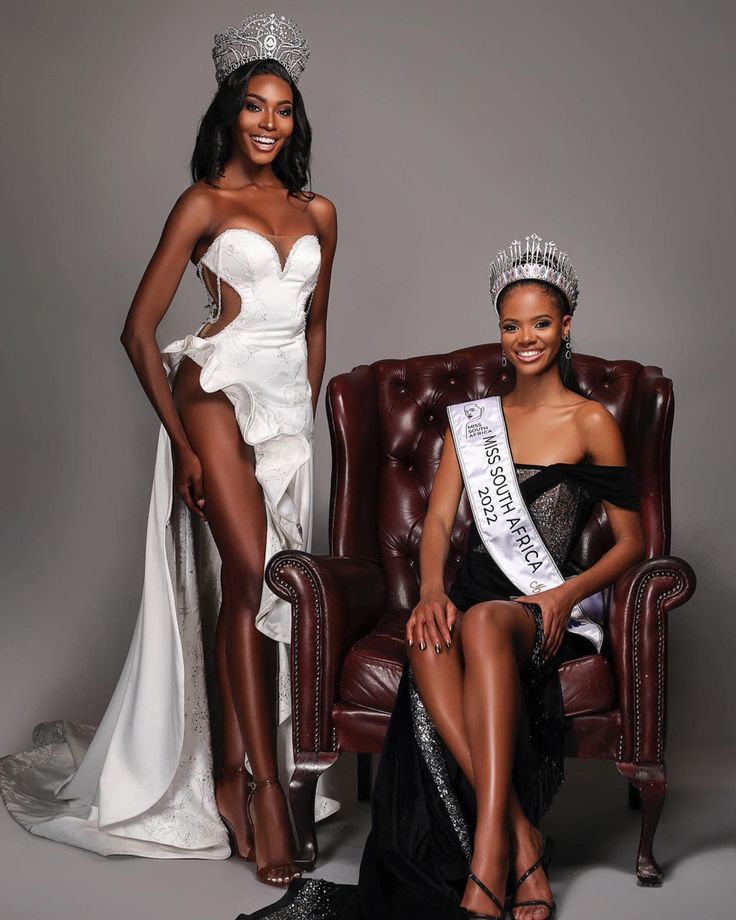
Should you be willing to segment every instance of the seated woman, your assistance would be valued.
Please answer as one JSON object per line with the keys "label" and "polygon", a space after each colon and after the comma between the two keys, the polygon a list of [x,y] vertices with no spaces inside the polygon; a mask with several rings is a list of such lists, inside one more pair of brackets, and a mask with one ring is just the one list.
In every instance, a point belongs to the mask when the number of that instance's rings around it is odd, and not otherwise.
{"label": "seated woman", "polygon": [[[551,920],[557,910],[546,875],[550,850],[538,826],[562,781],[564,719],[558,669],[561,662],[602,651],[602,591],[644,555],[636,488],[617,423],[603,406],[581,394],[571,367],[570,329],[578,293],[577,276],[565,253],[533,236],[523,246],[516,240],[491,266],[491,296],[499,316],[503,359],[516,372],[513,390],[505,397],[490,397],[448,408],[451,437],[446,437],[423,528],[420,550],[420,599],[406,623],[408,658],[375,784],[371,832],[363,856],[358,887],[352,890],[318,881],[296,883],[277,907],[292,901],[299,917],[448,920],[464,917],[501,918],[506,901],[515,920]],[[604,503],[613,536],[613,546],[587,571],[577,571],[570,556],[596,502]],[[452,531],[464,489],[473,512],[467,555],[448,594],[443,575]],[[270,916],[274,907],[255,916]]]}

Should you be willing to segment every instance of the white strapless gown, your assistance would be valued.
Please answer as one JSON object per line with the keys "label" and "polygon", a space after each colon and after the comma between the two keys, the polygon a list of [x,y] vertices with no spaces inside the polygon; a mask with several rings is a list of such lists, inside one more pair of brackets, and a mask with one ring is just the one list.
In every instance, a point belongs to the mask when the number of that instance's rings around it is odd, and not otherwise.
{"label": "white strapless gown", "polygon": [[[192,517],[179,497],[172,501],[172,459],[168,435],[161,427],[148,520],[143,593],[134,635],[119,682],[98,730],[70,722],[43,723],[35,729],[32,750],[0,759],[0,792],[12,817],[34,834],[106,854],[124,854],[168,858],[226,858],[230,853],[226,831],[215,805],[207,682],[212,686],[211,669],[205,674],[206,651],[211,651],[219,599],[219,556],[206,524]],[[277,249],[268,238],[248,229],[229,229],[218,235],[201,260],[215,277],[219,299],[223,281],[241,296],[241,312],[229,325],[210,337],[190,335],[163,348],[162,359],[171,379],[184,355],[201,365],[200,382],[204,391],[223,391],[233,405],[242,437],[255,448],[256,476],[262,488],[267,517],[266,561],[281,549],[308,549],[311,537],[312,455],[312,413],[305,338],[306,313],[321,265],[318,237],[306,234],[295,241],[282,268]],[[279,741],[283,779],[291,772],[289,660],[290,608],[264,584],[256,627],[279,643]],[[337,811],[338,803],[319,795],[316,806],[317,820]]]}

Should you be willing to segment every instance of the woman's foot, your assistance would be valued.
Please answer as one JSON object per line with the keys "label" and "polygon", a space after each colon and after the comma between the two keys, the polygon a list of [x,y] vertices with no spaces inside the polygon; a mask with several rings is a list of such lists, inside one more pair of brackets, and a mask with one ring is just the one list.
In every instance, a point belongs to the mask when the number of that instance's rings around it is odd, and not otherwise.
{"label": "woman's foot", "polygon": [[470,912],[488,916],[501,918],[503,912],[493,900],[483,891],[483,886],[491,891],[502,906],[504,902],[509,868],[509,853],[508,848],[502,851],[497,848],[489,847],[487,852],[483,853],[475,852],[471,864],[471,871],[482,884],[482,886],[469,877],[461,903],[461,906]]}
{"label": "woman's foot", "polygon": [[251,822],[255,845],[257,873],[259,879],[268,884],[286,887],[295,879],[301,877],[301,872],[293,863],[293,848],[289,815],[285,797],[278,779],[270,778],[251,783],[248,804],[248,815]]}
{"label": "woman's foot", "polygon": [[[545,837],[539,829],[528,823],[523,828],[517,829],[513,843],[513,862],[510,885],[523,876],[525,872],[541,858],[545,844]],[[552,893],[544,867],[540,866],[527,877],[517,889],[509,888],[515,902],[537,900],[544,900],[551,906],[553,902]],[[514,908],[511,914],[513,920],[548,920],[551,912],[550,907],[539,905]]]}
{"label": "woman's foot", "polygon": [[218,811],[229,832],[231,847],[234,853],[241,858],[252,861],[255,857],[253,836],[246,813],[246,805],[248,794],[248,785],[252,778],[242,765],[241,767],[225,767],[218,772],[215,783],[215,797]]}

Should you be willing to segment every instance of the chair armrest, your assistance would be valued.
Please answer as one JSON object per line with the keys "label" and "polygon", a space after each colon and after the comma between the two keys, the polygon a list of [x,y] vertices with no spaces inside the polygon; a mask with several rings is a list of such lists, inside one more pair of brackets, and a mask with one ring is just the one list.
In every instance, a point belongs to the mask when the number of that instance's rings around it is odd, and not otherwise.
{"label": "chair armrest", "polygon": [[273,593],[290,602],[292,609],[291,686],[293,714],[292,727],[295,752],[326,752],[334,749],[332,713],[344,658],[353,644],[375,626],[384,610],[385,581],[382,569],[376,563],[347,557],[318,556],[298,551],[284,551],[275,555],[267,565],[266,580]]}
{"label": "chair armrest", "polygon": [[667,556],[648,559],[638,564],[622,575],[614,585],[609,606],[609,635],[622,719],[622,732],[619,760],[640,763],[659,763],[663,761],[666,721],[667,639],[667,613],[685,603],[693,594],[696,584],[695,574],[688,563],[676,557]]}

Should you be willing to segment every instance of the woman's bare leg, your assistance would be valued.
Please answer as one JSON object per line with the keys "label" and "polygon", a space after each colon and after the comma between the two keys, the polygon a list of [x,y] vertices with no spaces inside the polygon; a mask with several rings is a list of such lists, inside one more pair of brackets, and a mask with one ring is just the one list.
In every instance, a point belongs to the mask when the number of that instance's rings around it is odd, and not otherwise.
{"label": "woman's bare leg", "polygon": [[227,610],[223,607],[220,611],[217,625],[215,654],[222,719],[223,743],[223,762],[221,774],[216,777],[216,798],[218,810],[233,834],[238,854],[244,858],[253,858],[254,841],[245,811],[248,793],[248,784],[252,777],[244,765],[246,751],[231,691],[227,658]]}
{"label": "woman's bare leg", "polygon": [[[462,628],[463,614],[459,613],[451,650],[443,647],[438,655],[430,645],[423,651],[415,644],[409,650],[409,659],[420,696],[437,731],[470,784],[476,786],[463,700],[466,680]],[[540,854],[543,838],[541,832],[530,823],[523,809],[510,779],[506,812],[507,830],[503,845],[507,851],[510,840],[513,857],[512,880],[517,878],[536,861]],[[552,895],[545,873],[538,871],[528,879],[519,892],[518,900],[538,898],[551,901]],[[519,668],[529,656],[534,638],[534,626],[529,630],[525,619],[523,647],[517,655],[517,686]],[[513,912],[515,920],[544,920],[548,912],[545,908],[527,908]],[[485,907],[474,907],[475,910],[487,909],[494,915],[497,911],[474,884],[473,896],[485,901]],[[476,847],[481,846],[488,851],[494,847],[487,845],[488,834],[481,829],[482,840],[476,835]],[[518,712],[518,703],[514,720],[514,739]],[[517,604],[513,604],[525,616],[529,615]],[[513,767],[513,743],[510,762]],[[478,870],[477,875],[488,884]],[[476,751],[476,756],[482,756],[482,752]]]}
{"label": "woman's bare leg", "polygon": [[[217,637],[226,660],[228,685],[221,689],[230,696],[244,746],[256,781],[277,776],[276,717],[272,696],[276,675],[276,644],[257,629],[255,623],[262,592],[266,535],[266,518],[262,493],[256,478],[252,448],[244,443],[230,402],[223,393],[206,394],[199,385],[199,368],[188,359],[184,359],[176,377],[175,395],[178,409],[192,447],[202,463],[206,516],[222,561],[222,635]],[[288,810],[282,789],[277,785],[259,788],[254,797],[252,810],[256,832],[256,853],[259,866],[277,866],[271,877],[291,878],[299,873],[293,865],[293,848]],[[237,739],[230,745],[228,757],[241,757]],[[232,720],[225,722],[225,731],[233,728]]]}
{"label": "woman's bare leg", "polygon": [[[530,823],[524,812],[513,786],[509,798],[509,822],[513,860],[513,871],[510,876],[513,881],[521,877],[524,872],[536,862],[542,852],[544,837],[540,830]],[[525,881],[515,895],[515,901],[530,900],[545,900],[551,904],[552,892],[546,875],[541,867]],[[513,920],[546,920],[549,913],[548,909],[543,907],[523,907],[513,911]]]}
{"label": "woman's bare leg", "polygon": [[[466,611],[463,622],[462,647],[466,666],[463,693],[463,707],[475,780],[477,818],[472,865],[473,871],[503,903],[506,890],[510,853],[509,822],[509,799],[520,702],[520,668],[529,660],[535,636],[535,623],[528,611],[519,604],[496,601],[477,605]],[[476,884],[469,881],[461,904],[471,910],[498,915],[498,909]]]}
{"label": "woman's bare leg", "polygon": [[464,665],[460,638],[463,614],[458,612],[451,649],[442,646],[439,654],[429,645],[423,652],[415,642],[407,652],[416,684],[423,703],[438,733],[469,782],[473,785],[473,770],[463,710]]}

